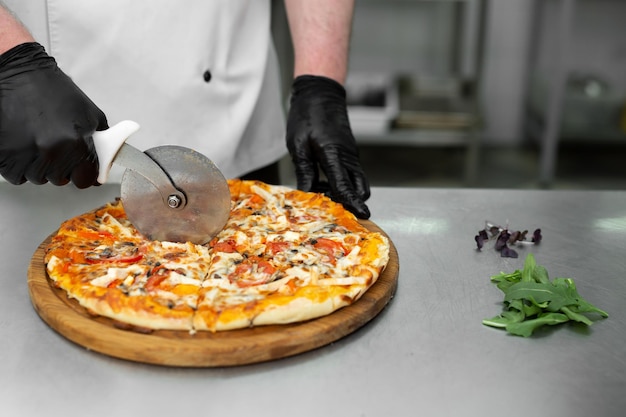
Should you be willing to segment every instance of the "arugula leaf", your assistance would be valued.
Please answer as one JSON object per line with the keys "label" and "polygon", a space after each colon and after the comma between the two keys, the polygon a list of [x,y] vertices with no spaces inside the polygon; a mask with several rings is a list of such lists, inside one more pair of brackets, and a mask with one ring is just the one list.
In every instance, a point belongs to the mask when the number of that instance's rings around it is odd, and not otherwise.
{"label": "arugula leaf", "polygon": [[567,307],[563,307],[561,310],[569,319],[575,321],[583,323],[587,325],[591,325],[592,324],[591,320],[582,314],[573,311]]}
{"label": "arugula leaf", "polygon": [[544,267],[540,265],[535,265],[535,267],[532,276],[536,282],[544,283],[548,283],[550,282],[549,277],[549,275],[545,267]]}
{"label": "arugula leaf", "polygon": [[596,313],[605,318],[608,317],[608,313],[596,307],[582,298],[578,292],[573,279],[569,278],[556,278],[550,281],[546,268],[537,264],[532,254],[528,254],[525,260],[523,269],[508,273],[502,272],[491,277],[491,281],[504,293],[504,311],[498,316],[483,320],[483,324],[494,327],[504,328],[511,334],[526,337],[531,336],[536,329],[545,325],[554,325],[570,321],[574,321],[589,325],[593,324],[592,320],[582,313]]}
{"label": "arugula leaf", "polygon": [[524,282],[534,282],[533,276],[534,270],[536,266],[536,262],[533,255],[531,254],[528,255],[525,260],[523,269],[521,273],[521,281]]}
{"label": "arugula leaf", "polygon": [[565,288],[556,286],[550,283],[538,283],[534,281],[532,282],[521,282],[510,286],[505,294],[504,302],[509,302],[516,299],[523,300],[527,300],[536,305],[549,311],[555,312],[559,310],[562,306],[566,306],[578,302],[575,298],[569,296]]}
{"label": "arugula leaf", "polygon": [[516,323],[512,323],[506,326],[506,330],[511,334],[525,337],[529,337],[538,328],[545,325],[554,325],[566,322],[570,319],[565,314],[557,313],[545,313],[537,316],[537,318]]}
{"label": "arugula leaf", "polygon": [[525,316],[522,311],[512,309],[512,310],[505,311],[500,315],[494,317],[490,319],[483,320],[483,324],[489,325],[489,326],[505,328],[511,324],[520,322],[524,320]]}
{"label": "arugula leaf", "polygon": [[492,282],[495,282],[498,288],[504,292],[507,288],[520,280],[521,276],[521,273],[518,269],[514,272],[509,274],[501,273],[499,275],[491,277]]}

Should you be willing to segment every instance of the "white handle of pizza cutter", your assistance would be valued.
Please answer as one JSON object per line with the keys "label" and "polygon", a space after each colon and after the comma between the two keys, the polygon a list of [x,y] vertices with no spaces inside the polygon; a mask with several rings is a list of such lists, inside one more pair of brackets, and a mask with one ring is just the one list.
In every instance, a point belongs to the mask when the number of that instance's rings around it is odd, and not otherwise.
{"label": "white handle of pizza cutter", "polygon": [[99,162],[99,174],[96,180],[101,184],[106,183],[114,160],[120,149],[131,135],[139,130],[140,125],[134,121],[126,120],[119,123],[105,130],[95,132],[92,136]]}
{"label": "white handle of pizza cutter", "polygon": [[99,174],[97,179],[99,183],[103,184],[107,181],[108,175],[114,162],[128,169],[135,171],[149,181],[159,192],[165,205],[172,209],[179,209],[185,207],[187,203],[185,194],[176,188],[169,177],[158,164],[145,153],[125,143],[129,136],[136,132],[139,128],[139,124],[133,121],[127,120],[118,123],[106,130],[94,132],[92,136],[99,162]]}

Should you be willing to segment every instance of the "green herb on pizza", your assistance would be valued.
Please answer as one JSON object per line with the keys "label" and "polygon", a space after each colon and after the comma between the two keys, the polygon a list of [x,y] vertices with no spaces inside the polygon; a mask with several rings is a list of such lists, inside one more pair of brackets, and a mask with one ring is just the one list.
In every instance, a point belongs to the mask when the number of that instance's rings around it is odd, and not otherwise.
{"label": "green herb on pizza", "polygon": [[554,325],[570,321],[579,322],[588,325],[594,323],[585,313],[595,313],[605,318],[609,314],[581,298],[573,279],[569,278],[557,278],[550,280],[546,268],[537,264],[533,255],[528,253],[522,270],[517,270],[511,273],[501,273],[490,278],[504,294],[504,311],[498,316],[483,320],[483,324],[494,327],[503,328],[510,334],[526,337],[531,336],[536,329],[545,325]]}

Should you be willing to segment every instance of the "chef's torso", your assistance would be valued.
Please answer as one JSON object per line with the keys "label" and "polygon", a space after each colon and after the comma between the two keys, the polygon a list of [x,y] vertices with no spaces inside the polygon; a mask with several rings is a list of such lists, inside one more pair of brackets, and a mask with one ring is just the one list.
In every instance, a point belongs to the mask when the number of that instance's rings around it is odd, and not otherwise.
{"label": "chef's torso", "polygon": [[[227,177],[234,177],[277,160],[285,154],[283,113],[277,62],[271,40],[269,0],[187,0],[176,2],[169,0],[134,1],[130,0],[29,0],[27,7],[21,0],[6,0],[6,4],[18,15],[64,70],[106,114],[110,125],[126,119],[137,121],[142,128],[127,141],[142,150],[165,144],[176,144],[193,148],[206,155],[216,163]],[[113,170],[112,180],[119,180],[122,170]]]}

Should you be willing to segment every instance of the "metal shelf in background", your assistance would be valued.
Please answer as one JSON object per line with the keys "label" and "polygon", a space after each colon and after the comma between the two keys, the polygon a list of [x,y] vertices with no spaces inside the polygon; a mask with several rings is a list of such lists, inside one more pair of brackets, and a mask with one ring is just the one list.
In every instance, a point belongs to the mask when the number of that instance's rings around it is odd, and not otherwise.
{"label": "metal shelf in background", "polygon": [[363,145],[390,146],[439,147],[465,147],[466,153],[464,178],[467,185],[474,185],[477,179],[481,136],[482,119],[480,90],[483,70],[484,44],[489,0],[477,0],[476,5],[476,34],[474,56],[469,60],[473,62],[471,78],[465,77],[462,70],[464,59],[461,54],[468,52],[461,47],[464,42],[460,27],[463,20],[463,7],[467,7],[466,1],[455,1],[458,5],[454,15],[457,31],[457,41],[453,51],[455,57],[452,72],[458,75],[452,77],[459,87],[454,94],[437,95],[429,91],[422,95],[421,85],[416,90],[415,95],[407,94],[403,87],[399,86],[399,113],[390,121],[388,129],[369,132],[363,129],[356,129],[355,134],[357,142]]}

